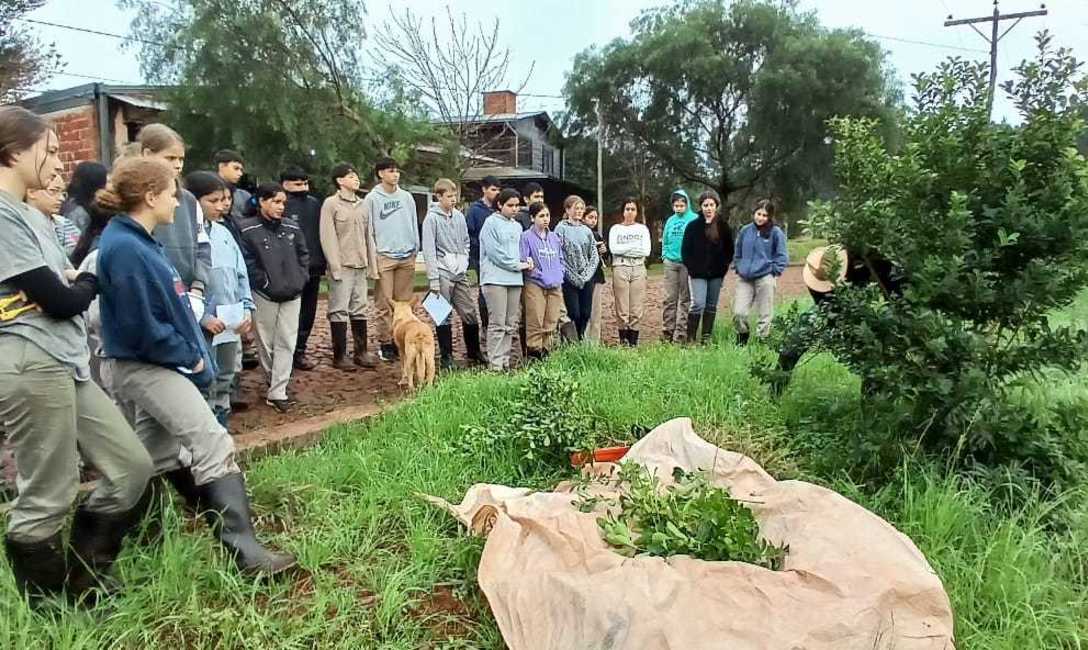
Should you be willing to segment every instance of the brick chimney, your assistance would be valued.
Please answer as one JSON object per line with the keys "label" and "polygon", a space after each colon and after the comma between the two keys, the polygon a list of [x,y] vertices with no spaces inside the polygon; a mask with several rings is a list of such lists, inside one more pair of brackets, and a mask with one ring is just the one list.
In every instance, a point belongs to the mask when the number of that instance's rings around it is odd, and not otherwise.
{"label": "brick chimney", "polygon": [[513,114],[517,112],[517,94],[508,90],[490,91],[483,93],[483,111],[484,115],[489,116],[504,114]]}

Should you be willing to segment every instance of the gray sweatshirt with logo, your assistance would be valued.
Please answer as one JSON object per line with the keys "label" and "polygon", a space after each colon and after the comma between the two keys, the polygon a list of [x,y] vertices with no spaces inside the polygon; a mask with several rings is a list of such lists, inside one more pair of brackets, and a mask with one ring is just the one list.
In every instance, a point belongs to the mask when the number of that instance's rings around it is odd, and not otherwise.
{"label": "gray sweatshirt with logo", "polygon": [[380,184],[373,188],[365,199],[368,215],[368,234],[371,244],[378,255],[394,259],[406,259],[416,254],[420,249],[420,237],[414,200],[411,194],[399,187],[391,193],[386,193]]}
{"label": "gray sweatshirt with logo", "polygon": [[436,202],[431,205],[422,225],[422,252],[426,265],[428,280],[433,284],[443,277],[455,281],[463,281],[468,267],[470,242],[465,216],[455,208],[448,216]]}

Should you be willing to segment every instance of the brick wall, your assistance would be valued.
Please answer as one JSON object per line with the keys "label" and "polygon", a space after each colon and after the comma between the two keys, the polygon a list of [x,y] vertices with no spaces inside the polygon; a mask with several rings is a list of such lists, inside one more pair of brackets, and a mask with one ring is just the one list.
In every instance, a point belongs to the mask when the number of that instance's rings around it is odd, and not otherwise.
{"label": "brick wall", "polygon": [[517,95],[510,91],[491,91],[483,93],[483,111],[484,115],[491,115],[512,114],[517,112]]}
{"label": "brick wall", "polygon": [[95,111],[92,104],[43,116],[51,122],[58,136],[60,147],[60,156],[63,163],[65,176],[69,178],[74,168],[78,163],[89,160],[99,160],[98,143],[98,134]]}

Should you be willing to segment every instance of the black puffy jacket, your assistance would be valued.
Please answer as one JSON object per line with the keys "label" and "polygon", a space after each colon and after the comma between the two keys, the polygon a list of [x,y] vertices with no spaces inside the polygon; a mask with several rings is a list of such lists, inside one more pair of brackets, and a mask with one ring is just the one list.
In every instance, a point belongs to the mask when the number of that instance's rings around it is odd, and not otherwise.
{"label": "black puffy jacket", "polygon": [[287,302],[299,296],[309,279],[309,256],[304,235],[296,220],[286,217],[280,221],[257,216],[244,219],[240,225],[241,248],[247,267],[251,287],[254,292],[273,302]]}
{"label": "black puffy jacket", "polygon": [[690,277],[701,279],[721,278],[725,276],[734,257],[734,239],[732,230],[724,218],[718,217],[710,227],[717,229],[718,241],[712,241],[707,235],[708,226],[701,215],[686,227],[682,243],[682,259]]}

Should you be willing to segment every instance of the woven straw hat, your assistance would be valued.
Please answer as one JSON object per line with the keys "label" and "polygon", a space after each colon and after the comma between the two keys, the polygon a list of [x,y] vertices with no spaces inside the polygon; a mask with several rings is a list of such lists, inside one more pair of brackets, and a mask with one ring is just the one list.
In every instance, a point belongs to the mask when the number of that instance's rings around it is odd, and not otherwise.
{"label": "woven straw hat", "polygon": [[[831,245],[814,249],[808,254],[803,271],[803,279],[806,286],[813,291],[820,293],[829,293],[833,288],[835,283],[841,281],[845,278],[848,260],[846,250],[839,246]],[[836,256],[838,261],[835,277],[832,277],[832,269]]]}

